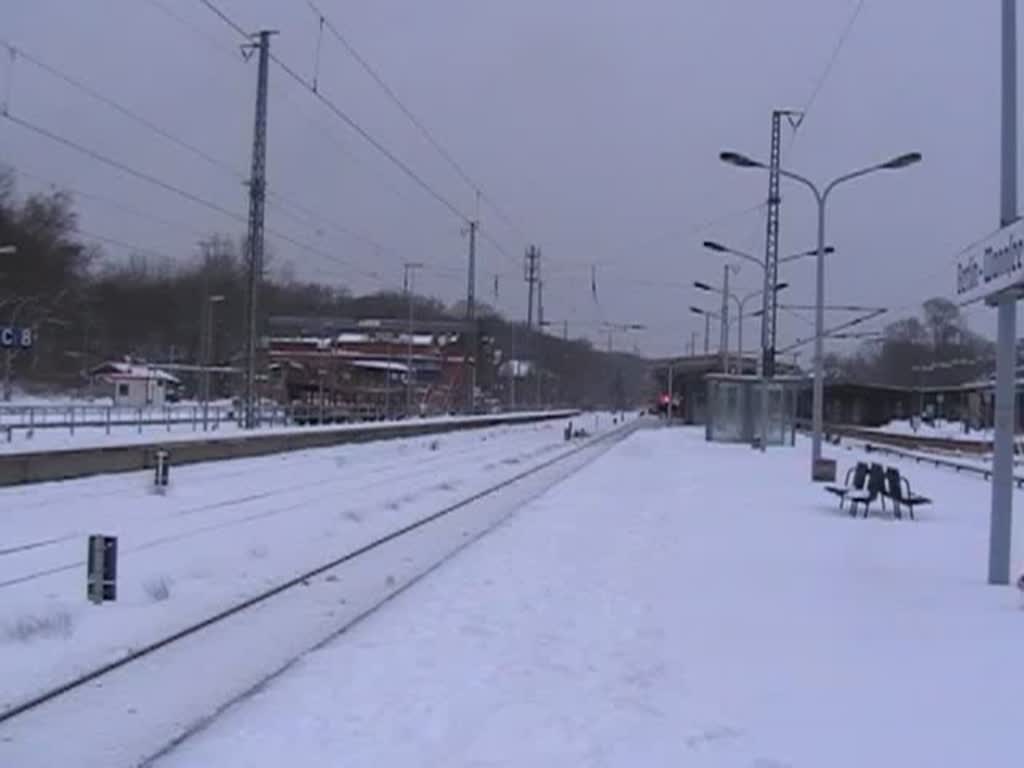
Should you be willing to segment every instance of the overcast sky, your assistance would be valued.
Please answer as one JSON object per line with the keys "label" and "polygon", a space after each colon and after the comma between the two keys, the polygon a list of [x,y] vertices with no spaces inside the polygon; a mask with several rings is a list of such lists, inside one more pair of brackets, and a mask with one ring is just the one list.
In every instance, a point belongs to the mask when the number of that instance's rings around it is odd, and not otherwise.
{"label": "overcast sky", "polygon": [[[483,230],[505,250],[480,242],[478,296],[508,314],[525,315],[522,252],[529,241],[542,247],[546,319],[570,322],[570,334],[604,340],[599,322],[643,323],[650,329],[615,342],[651,354],[679,353],[703,324],[688,308],[715,302],[688,287],[693,280],[720,281],[724,260],[699,246],[708,237],[763,255],[765,234],[763,210],[739,214],[767,197],[766,175],[722,166],[716,155],[726,147],[766,158],[772,108],[810,108],[798,133],[786,130],[784,165],[820,180],[915,149],[925,154],[924,164],[902,172],[878,175],[836,192],[830,216],[828,302],[885,306],[903,317],[931,295],[953,296],[955,253],[998,225],[999,3],[867,0],[814,101],[810,101],[858,2],[842,0],[317,0],[318,5],[514,224],[511,228],[485,200],[480,209]],[[256,69],[238,56],[238,37],[197,0],[1,0],[0,38],[92,86],[208,154],[227,169],[203,161],[23,60],[0,56],[0,84],[14,114],[244,215]],[[268,212],[268,227],[331,255],[313,254],[269,236],[277,267],[290,263],[300,276],[364,291],[400,286],[403,260],[426,262],[417,287],[450,302],[465,295],[466,244],[460,220],[272,65],[267,184],[281,202]],[[167,225],[79,195],[82,229],[188,260],[204,232],[242,233],[239,222],[100,164],[0,119],[0,160],[20,170],[19,191],[29,194],[54,182],[168,219]],[[318,19],[305,0],[217,0],[217,5],[247,29],[276,28],[273,51],[306,78],[318,73],[320,90],[460,210],[474,216],[474,192],[431,147],[334,38],[324,34],[317,68]],[[810,248],[815,230],[813,202],[804,188],[783,186],[782,253]],[[786,267],[787,303],[813,301],[813,260]],[[812,326],[805,319],[780,315],[783,340],[807,335]],[[757,269],[747,264],[733,280],[742,293],[759,288]],[[990,332],[989,309],[970,311],[971,327]],[[590,270],[597,264],[598,303],[591,296]],[[126,258],[124,248],[105,247],[111,258]],[[753,320],[745,331],[749,348],[757,333]]]}

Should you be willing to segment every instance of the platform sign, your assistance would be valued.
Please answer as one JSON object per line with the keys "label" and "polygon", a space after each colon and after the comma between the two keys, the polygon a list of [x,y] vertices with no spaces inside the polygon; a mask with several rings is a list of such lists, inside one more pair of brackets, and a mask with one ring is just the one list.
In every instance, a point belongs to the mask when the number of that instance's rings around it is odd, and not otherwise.
{"label": "platform sign", "polygon": [[170,452],[164,449],[160,449],[155,452],[154,473],[154,487],[157,493],[165,494],[169,486]]}
{"label": "platform sign", "polygon": [[0,348],[7,349],[30,349],[34,343],[34,335],[31,328],[22,328],[11,326],[0,326]]}
{"label": "platform sign", "polygon": [[99,604],[103,602],[116,600],[117,554],[117,538],[112,536],[96,535],[90,535],[88,542],[87,573],[87,595],[90,601]]}
{"label": "platform sign", "polygon": [[1024,220],[1018,220],[970,249],[958,261],[956,269],[956,295],[959,304],[966,304],[985,299],[991,299],[1011,289],[1024,290]]}

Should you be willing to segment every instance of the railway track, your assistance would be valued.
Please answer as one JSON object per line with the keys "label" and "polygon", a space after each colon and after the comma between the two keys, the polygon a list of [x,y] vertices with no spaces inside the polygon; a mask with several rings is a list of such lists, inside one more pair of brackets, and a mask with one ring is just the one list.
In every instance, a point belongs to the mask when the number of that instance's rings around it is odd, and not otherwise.
{"label": "railway track", "polygon": [[[316,481],[291,482],[224,498],[173,511],[173,521],[181,523],[186,518],[203,513],[210,514],[240,509],[241,514],[223,519],[206,520],[205,515],[196,524],[171,533],[156,535],[121,550],[122,559],[153,548],[233,527],[239,527],[287,513],[299,514],[310,506],[310,502],[341,487],[348,495],[358,495],[372,489],[395,484],[406,486],[412,481],[435,477],[437,473],[471,455],[487,460],[510,460],[498,442],[496,449],[486,449],[474,444],[454,450],[418,458],[413,468],[386,466],[373,469],[366,473],[366,481],[353,485],[346,473],[332,475]],[[0,590],[40,578],[84,567],[85,563],[76,547],[73,557],[63,562],[12,576],[0,576]],[[79,543],[88,533],[83,530],[56,537],[23,543],[0,550],[0,559],[72,542]],[[203,477],[203,483],[239,477],[238,471]],[[248,505],[267,502],[280,503],[269,509],[255,511],[243,509]],[[152,527],[154,520],[150,518],[138,526]],[[536,450],[541,454],[548,451],[551,446],[542,446]],[[333,456],[319,460],[327,465],[334,461]],[[512,458],[534,458],[531,454]]]}
{"label": "railway track", "polygon": [[[870,453],[875,452],[894,456],[921,464],[927,464],[986,480],[992,477],[992,468],[989,459],[993,445],[987,441],[963,441],[954,439],[921,437],[910,435],[893,435],[866,429],[829,427],[828,433],[832,435],[839,435],[848,439],[844,446],[849,450],[860,448]],[[1018,489],[1024,489],[1024,474],[1014,472],[1013,483]]]}
{"label": "railway track", "polygon": [[[250,671],[243,684],[236,684],[215,711],[192,712],[190,702],[161,701],[161,690],[133,680],[134,690],[149,691],[128,712],[136,713],[138,707],[178,707],[175,715],[167,714],[161,722],[175,733],[161,737],[163,743],[142,745],[136,734],[110,748],[124,753],[125,764],[104,750],[105,765],[138,764],[141,751],[128,756],[132,747],[144,750],[146,761],[194,732],[226,705],[247,694],[291,664],[298,656],[345,631],[494,527],[525,502],[565,478],[635,431],[644,422],[637,420],[590,439],[528,469],[385,534],[161,638],[137,648],[115,660],[93,668],[0,712],[0,763],[32,753],[26,750],[26,734],[34,733],[33,719],[65,727],[63,712],[89,717],[90,704],[81,702],[108,698],[137,671],[158,679],[177,663],[185,645],[200,654],[216,632],[228,637],[241,631],[242,620],[264,622],[276,611],[289,616],[288,597],[298,602],[313,600],[314,587],[322,592],[338,589],[335,585],[362,562],[369,571],[383,567],[380,562],[370,566],[371,556],[408,551],[401,561],[409,571],[401,580],[388,575],[385,590],[366,596],[363,604],[351,608],[346,618],[323,625],[321,636],[256,671]],[[435,555],[419,562],[407,553],[420,550],[423,546]],[[56,755],[47,753],[42,764],[51,764]],[[108,722],[105,714],[96,727],[102,731]],[[189,658],[188,666],[196,670],[196,659]],[[181,722],[183,707],[189,718]],[[111,725],[123,739],[124,732]],[[82,755],[74,749],[68,755]]]}
{"label": "railway track", "polygon": [[847,426],[828,426],[825,431],[828,435],[852,438],[862,441],[911,450],[927,451],[974,456],[989,454],[992,452],[992,441],[933,437],[909,434],[894,434],[871,429]]}

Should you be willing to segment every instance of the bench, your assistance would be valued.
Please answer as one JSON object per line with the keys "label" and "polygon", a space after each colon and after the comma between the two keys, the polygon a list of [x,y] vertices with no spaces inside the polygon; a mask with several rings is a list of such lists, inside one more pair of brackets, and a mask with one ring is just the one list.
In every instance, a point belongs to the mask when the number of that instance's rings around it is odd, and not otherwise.
{"label": "bench", "polygon": [[842,511],[844,502],[851,493],[863,491],[868,473],[868,464],[859,461],[855,466],[850,468],[845,475],[843,486],[837,486],[831,485],[825,486],[825,490],[830,493],[839,497],[839,507]]}
{"label": "bench", "polygon": [[889,466],[885,471],[885,485],[884,496],[888,498],[893,502],[895,515],[898,519],[902,517],[902,507],[906,507],[912,520],[915,520],[914,507],[933,503],[929,498],[916,494],[912,491],[908,478],[901,475],[898,469]]}

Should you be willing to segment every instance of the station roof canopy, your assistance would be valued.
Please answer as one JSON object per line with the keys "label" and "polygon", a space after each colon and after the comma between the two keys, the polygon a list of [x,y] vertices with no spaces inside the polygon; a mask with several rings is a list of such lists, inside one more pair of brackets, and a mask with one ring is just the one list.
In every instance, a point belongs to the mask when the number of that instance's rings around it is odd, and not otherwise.
{"label": "station roof canopy", "polygon": [[[722,356],[716,353],[705,355],[682,356],[658,359],[651,362],[651,373],[657,377],[667,376],[668,370],[671,365],[675,378],[702,378],[709,374],[718,374],[722,372]],[[803,371],[794,365],[779,360],[776,364],[776,373],[780,376],[798,376],[803,375]],[[757,369],[758,361],[756,357],[745,355],[741,366],[744,373],[751,374]],[[735,356],[730,356],[730,368],[738,367]]]}

